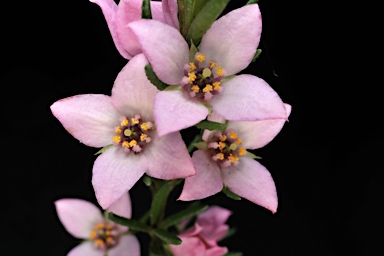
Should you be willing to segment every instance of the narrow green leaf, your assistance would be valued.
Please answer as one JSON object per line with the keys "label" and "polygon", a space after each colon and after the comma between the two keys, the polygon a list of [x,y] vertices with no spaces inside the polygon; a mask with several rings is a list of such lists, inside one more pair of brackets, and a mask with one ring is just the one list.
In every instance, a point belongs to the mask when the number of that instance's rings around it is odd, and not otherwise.
{"label": "narrow green leaf", "polygon": [[243,253],[239,252],[228,252],[228,253],[223,256],[243,256]]}
{"label": "narrow green leaf", "polygon": [[225,239],[229,238],[234,235],[237,231],[238,230],[234,227],[232,228],[230,228],[226,234],[220,241],[224,240]]}
{"label": "narrow green leaf", "polygon": [[163,90],[168,87],[168,84],[164,83],[157,77],[152,68],[150,64],[147,64],[145,67],[145,72],[147,77],[150,82],[160,90]]}
{"label": "narrow green leaf", "polygon": [[211,0],[206,3],[197,14],[194,18],[190,26],[186,35],[187,43],[191,40],[197,45],[198,45],[202,37],[205,33],[211,26],[214,21],[218,18],[228,4],[230,0]]}
{"label": "narrow green leaf", "polygon": [[220,131],[224,131],[227,127],[227,125],[225,124],[220,123],[216,122],[208,121],[209,120],[204,120],[195,125],[195,126],[200,129],[204,129],[212,131],[215,130]]}
{"label": "narrow green leaf", "polygon": [[231,191],[226,187],[224,187],[222,191],[222,192],[230,198],[236,200],[241,200],[241,197]]}
{"label": "narrow green leaf", "polygon": [[221,83],[224,83],[230,80],[235,77],[237,76],[235,75],[232,75],[224,77],[221,81]]}
{"label": "narrow green leaf", "polygon": [[173,181],[166,181],[155,194],[152,201],[150,211],[150,221],[151,225],[153,225],[157,222],[163,211],[168,196],[171,191],[173,185]]}
{"label": "narrow green leaf", "polygon": [[255,54],[252,60],[252,62],[256,61],[256,60],[260,55],[262,53],[262,49],[257,49]]}
{"label": "narrow green leaf", "polygon": [[178,7],[179,21],[180,31],[184,38],[185,38],[189,28],[194,16],[194,12],[195,0],[178,0]]}
{"label": "narrow green leaf", "polygon": [[109,149],[114,145],[112,144],[107,146],[106,146],[101,149],[94,154],[95,155],[101,154],[102,153]]}
{"label": "narrow green leaf", "polygon": [[153,230],[153,233],[164,242],[168,244],[173,244],[177,245],[181,244],[182,240],[175,235],[163,229],[157,228]]}
{"label": "narrow green leaf", "polygon": [[194,62],[195,56],[198,51],[197,47],[195,45],[192,41],[191,39],[191,44],[189,52],[189,60],[190,62]]}
{"label": "narrow green leaf", "polygon": [[247,157],[255,159],[263,159],[261,157],[257,156],[254,154],[248,151],[246,151],[245,157]]}
{"label": "narrow green leaf", "polygon": [[165,88],[164,91],[171,91],[180,90],[183,88],[179,85],[167,85],[169,86]]}
{"label": "narrow green leaf", "polygon": [[245,4],[248,5],[258,3],[259,0],[250,0]]}
{"label": "narrow green leaf", "polygon": [[195,143],[192,145],[198,149],[207,150],[208,148],[207,142],[202,141],[202,142]]}
{"label": "narrow green leaf", "polygon": [[110,220],[118,224],[129,227],[131,229],[134,231],[147,232],[147,233],[151,231],[152,229],[148,226],[136,220],[130,219],[125,218],[121,216],[113,214],[114,213],[109,212],[108,215],[109,220]]}
{"label": "narrow green leaf", "polygon": [[142,5],[142,18],[145,19],[152,19],[152,15],[151,11],[150,0],[143,0]]}
{"label": "narrow green leaf", "polygon": [[169,216],[163,221],[158,226],[165,229],[169,227],[177,224],[187,218],[193,217],[194,216],[206,210],[209,207],[206,205],[202,205],[198,203],[190,206],[186,209],[173,214]]}
{"label": "narrow green leaf", "polygon": [[144,182],[146,186],[151,186],[152,182],[151,176],[150,178],[148,175],[144,174],[143,178],[143,182]]}

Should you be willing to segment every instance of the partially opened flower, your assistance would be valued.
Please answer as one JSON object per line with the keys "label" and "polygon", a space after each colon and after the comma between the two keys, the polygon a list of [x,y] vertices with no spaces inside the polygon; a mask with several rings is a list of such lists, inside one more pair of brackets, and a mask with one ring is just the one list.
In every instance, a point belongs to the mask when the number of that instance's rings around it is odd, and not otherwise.
{"label": "partially opened flower", "polygon": [[225,247],[221,247],[216,243],[225,237],[229,229],[229,225],[224,224],[232,213],[227,209],[217,206],[212,206],[198,216],[194,226],[177,236],[183,241],[180,245],[170,245],[170,248],[174,256],[224,256],[229,250]]}
{"label": "partially opened flower", "polygon": [[252,4],[232,11],[214,22],[202,39],[194,60],[190,63],[188,45],[176,28],[154,20],[142,20],[131,22],[128,26],[137,37],[144,53],[147,57],[154,71],[160,80],[171,85],[180,85],[179,90],[168,90],[159,92],[156,97],[154,114],[160,136],[192,126],[207,117],[209,111],[206,105],[210,105],[213,110],[228,120],[237,121],[254,121],[268,119],[285,118],[285,110],[283,102],[277,94],[263,79],[250,75],[240,75],[230,79],[222,80],[228,76],[234,75],[248,66],[252,60],[260,40],[261,32],[261,15],[257,4]]}
{"label": "partially opened flower", "polygon": [[[72,249],[66,256],[120,256],[124,255],[129,256],[140,256],[140,246],[139,242],[135,236],[127,233],[127,228],[116,224],[104,218],[99,208],[90,202],[81,199],[69,198],[66,198],[55,201],[55,205],[58,216],[65,229],[73,236],[84,240],[81,244]],[[131,201],[127,192],[113,204],[108,210],[126,218],[131,218]]]}
{"label": "partially opened flower", "polygon": [[117,76],[112,91],[112,96],[97,94],[87,94],[74,96],[57,101],[51,107],[52,112],[68,132],[87,146],[96,147],[102,147],[111,146],[97,157],[94,164],[92,182],[98,202],[106,210],[112,203],[129,190],[144,173],[156,178],[168,180],[187,177],[195,174],[195,170],[185,144],[180,133],[172,133],[160,138],[154,130],[156,126],[153,120],[153,107],[155,95],[158,91],[146,78],[144,67],[148,63],[143,54],[139,54],[128,63]]}
{"label": "partially opened flower", "polygon": [[[127,28],[127,24],[135,20],[141,19],[142,13],[142,4],[143,0],[120,0],[117,5],[113,0],[89,0],[92,2],[100,6],[104,15],[111,34],[115,45],[120,54],[125,58],[129,59],[141,52],[140,46],[135,38]],[[168,0],[163,2],[151,1],[150,5],[151,5],[152,18],[161,22],[165,22],[178,28],[178,23],[173,20],[177,19],[177,10],[175,13],[175,4],[177,6],[177,0]]]}
{"label": "partially opened flower", "polygon": [[[182,192],[179,199],[185,201],[201,199],[215,194],[221,191],[224,185],[236,194],[270,210],[276,212],[278,203],[275,185],[273,180],[267,169],[257,161],[247,156],[247,149],[255,149],[263,147],[267,144],[279,133],[283,126],[291,111],[291,106],[286,103],[286,116],[281,119],[266,120],[260,121],[228,122],[228,128],[224,131],[205,131],[203,137],[205,144],[205,149],[200,149],[194,152],[192,157],[196,170],[196,175],[192,177],[186,178]],[[224,119],[214,114],[208,119],[219,122]]]}

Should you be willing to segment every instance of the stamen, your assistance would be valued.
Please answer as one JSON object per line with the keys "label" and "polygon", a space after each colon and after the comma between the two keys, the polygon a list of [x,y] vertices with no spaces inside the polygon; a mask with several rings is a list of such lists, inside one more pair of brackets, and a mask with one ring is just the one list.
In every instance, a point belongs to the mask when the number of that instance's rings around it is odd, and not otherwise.
{"label": "stamen", "polygon": [[116,144],[120,143],[121,139],[121,137],[119,136],[114,136],[113,138],[113,142],[118,143]]}
{"label": "stamen", "polygon": [[224,154],[223,153],[220,153],[216,154],[217,158],[221,160],[225,159],[224,158]]}
{"label": "stamen", "polygon": [[200,90],[199,86],[195,85],[194,85],[190,88],[194,91],[192,92],[198,93]]}
{"label": "stamen", "polygon": [[129,146],[132,147],[137,145],[137,141],[136,140],[132,140],[129,142]]}
{"label": "stamen", "polygon": [[92,231],[90,235],[90,239],[93,239],[97,237],[97,235],[95,231]]}
{"label": "stamen", "polygon": [[198,53],[197,53],[195,57],[195,58],[199,63],[200,61],[200,63],[205,61],[206,57],[204,54]]}
{"label": "stamen", "polygon": [[235,132],[231,132],[230,135],[231,140],[232,139],[236,139],[237,138],[237,134]]}
{"label": "stamen", "polygon": [[195,81],[196,78],[196,74],[191,72],[189,73],[188,74],[189,82],[191,83]]}
{"label": "stamen", "polygon": [[240,145],[242,144],[242,141],[239,137],[236,141],[237,144]]}
{"label": "stamen", "polygon": [[237,156],[235,156],[231,154],[228,156],[228,160],[232,163],[236,163],[239,159],[239,157]]}
{"label": "stamen", "polygon": [[144,134],[144,133],[140,135],[140,139],[141,141],[145,141],[147,137],[147,134]]}
{"label": "stamen", "polygon": [[117,128],[116,126],[115,132],[116,134],[120,134],[122,131],[119,125]]}
{"label": "stamen", "polygon": [[246,154],[246,149],[244,148],[240,148],[239,151],[239,155],[242,156]]}
{"label": "stamen", "polygon": [[130,146],[128,141],[125,141],[122,143],[122,147],[125,148],[129,148]]}
{"label": "stamen", "polygon": [[196,69],[196,65],[192,62],[190,63],[189,64],[189,71],[194,71]]}
{"label": "stamen", "polygon": [[147,131],[148,129],[148,127],[147,122],[146,124],[145,122],[141,124],[140,127],[142,130]]}
{"label": "stamen", "polygon": [[121,126],[127,126],[129,123],[130,122],[126,119],[125,119],[121,122]]}
{"label": "stamen", "polygon": [[213,89],[212,85],[208,84],[205,86],[205,89],[204,87],[202,91],[205,93],[206,93],[213,90]]}
{"label": "stamen", "polygon": [[224,76],[224,71],[222,67],[217,67],[216,70],[216,74],[220,76]]}
{"label": "stamen", "polygon": [[217,64],[216,63],[211,61],[210,64],[209,68],[212,69],[215,67],[216,67]]}
{"label": "stamen", "polygon": [[139,122],[139,120],[135,118],[131,118],[132,125],[133,124],[138,124]]}
{"label": "stamen", "polygon": [[219,149],[222,150],[226,147],[226,143],[225,143],[221,141],[219,143]]}
{"label": "stamen", "polygon": [[222,135],[220,138],[221,141],[225,141],[227,138],[227,136],[226,135]]}

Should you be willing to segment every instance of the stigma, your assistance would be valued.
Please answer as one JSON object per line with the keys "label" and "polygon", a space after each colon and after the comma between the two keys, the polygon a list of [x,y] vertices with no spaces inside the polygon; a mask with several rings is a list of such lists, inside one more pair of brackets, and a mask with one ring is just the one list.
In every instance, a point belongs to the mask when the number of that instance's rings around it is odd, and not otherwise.
{"label": "stigma", "polygon": [[222,91],[221,81],[225,74],[224,69],[220,66],[218,66],[216,62],[212,61],[207,61],[205,55],[199,52],[195,54],[194,61],[189,63],[184,66],[184,76],[181,81],[181,85],[183,89],[187,91],[191,98],[197,98],[205,101],[209,101],[214,95],[216,95]]}
{"label": "stigma", "polygon": [[124,151],[128,153],[132,151],[136,154],[140,153],[151,140],[150,134],[153,129],[153,122],[143,120],[140,115],[136,115],[132,117],[122,117],[120,121],[120,125],[115,128],[115,135],[112,139],[113,144],[117,146],[121,146],[124,150]]}

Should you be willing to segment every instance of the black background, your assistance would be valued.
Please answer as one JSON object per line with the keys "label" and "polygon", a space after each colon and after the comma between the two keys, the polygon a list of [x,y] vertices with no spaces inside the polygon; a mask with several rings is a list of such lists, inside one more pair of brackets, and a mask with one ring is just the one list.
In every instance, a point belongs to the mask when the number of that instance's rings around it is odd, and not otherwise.
{"label": "black background", "polygon": [[[375,48],[379,31],[375,27],[380,16],[375,15],[373,6],[312,1],[293,1],[259,0],[263,18],[263,32],[260,47],[263,51],[259,59],[243,71],[265,79],[293,109],[290,119],[281,132],[269,145],[255,152],[264,158],[260,161],[269,169],[276,183],[279,199],[278,212],[274,215],[264,209],[245,200],[235,201],[221,194],[202,200],[208,204],[218,204],[234,211],[227,223],[238,228],[237,235],[221,243],[233,251],[242,251],[246,256],[299,255],[378,255],[384,250],[380,235],[383,231],[382,210],[383,175],[381,161],[383,154],[382,111],[380,65],[379,48]],[[91,172],[96,150],[83,145],[66,132],[50,112],[49,106],[58,99],[81,93],[109,93],[116,75],[126,63],[115,49],[103,16],[98,6],[85,0],[61,1],[10,1],[1,3],[1,105],[5,113],[2,117],[2,150],[0,230],[1,235],[2,255],[64,255],[78,242],[63,230],[52,203],[59,198],[72,197],[82,198],[96,203],[91,184]],[[133,217],[139,217],[149,205],[149,195],[143,183],[139,182],[131,191],[133,203]],[[246,1],[232,0],[225,12],[243,5]],[[168,211],[172,211],[186,204],[172,202]],[[146,237],[139,235],[142,246],[147,242]],[[180,190],[175,190],[171,198],[176,199]],[[183,136],[188,139],[188,133],[184,131]]]}

